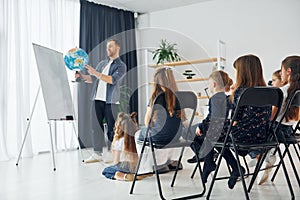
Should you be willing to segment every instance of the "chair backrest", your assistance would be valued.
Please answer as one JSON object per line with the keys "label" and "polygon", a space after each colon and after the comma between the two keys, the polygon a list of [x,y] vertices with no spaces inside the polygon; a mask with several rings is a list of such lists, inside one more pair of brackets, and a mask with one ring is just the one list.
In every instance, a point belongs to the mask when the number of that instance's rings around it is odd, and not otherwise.
{"label": "chair backrest", "polygon": [[[197,97],[193,92],[189,91],[179,91],[175,92],[176,99],[177,99],[179,103],[179,107],[181,110],[190,109],[191,111],[191,115],[186,121],[187,126],[186,127],[188,131],[187,130],[187,134],[191,134],[191,132],[190,127],[194,119],[195,113],[196,113],[197,103]],[[161,95],[164,95],[164,93],[160,93],[154,100],[153,105],[152,112],[151,112],[149,124],[151,124],[151,123],[153,119],[154,113],[156,109],[160,109],[161,107],[158,100],[158,98],[159,100]],[[148,126],[148,129],[152,127]],[[177,130],[180,131],[181,134],[181,130]]]}
{"label": "chair backrest", "polygon": [[273,106],[277,107],[277,110],[275,115],[272,121],[274,121],[277,117],[281,107],[283,99],[283,94],[281,90],[281,89],[274,87],[251,87],[246,89],[242,92],[242,93],[238,101],[235,112],[233,116],[234,120],[237,116],[238,110],[243,106],[264,107],[269,106]]}
{"label": "chair backrest", "polygon": [[185,135],[182,135],[184,139],[188,139],[191,138],[191,135],[195,135],[191,132],[191,126],[193,122],[197,107],[197,97],[193,92],[189,91],[180,91],[175,94],[179,102],[180,106],[180,108],[184,110],[185,109],[187,108],[192,110],[192,112],[190,118],[186,118],[187,126],[185,127],[187,130],[185,133]]}
{"label": "chair backrest", "polygon": [[[275,113],[272,120],[270,120],[271,123],[269,124],[267,140],[269,140],[275,137],[276,139],[276,137],[273,131],[270,131],[280,111],[283,99],[283,94],[280,88],[272,87],[251,87],[246,89],[242,92],[242,93],[239,99],[228,130],[228,133],[230,133],[232,129],[234,122],[235,121],[239,121],[239,119],[237,119],[239,111],[243,106],[262,107],[272,106],[277,108],[278,109],[274,109]],[[229,137],[227,133],[225,141]],[[261,121],[257,120],[256,120],[258,124]],[[244,117],[243,120],[245,120]]]}
{"label": "chair backrest", "polygon": [[[183,109],[187,108],[192,109],[192,117],[194,117],[196,111],[197,105],[197,98],[195,94],[193,92],[189,91],[178,91],[174,93],[179,103],[180,108]],[[156,108],[155,105],[159,104],[158,101],[159,97],[165,94],[164,93],[160,93],[154,100],[153,102],[154,106],[152,107]],[[155,109],[152,109],[151,118],[149,119],[152,119]]]}
{"label": "chair backrest", "polygon": [[189,91],[179,91],[175,93],[176,97],[178,100],[180,104],[180,108],[182,109],[189,108],[193,110],[196,110],[197,106],[197,98],[195,94],[193,92]]}
{"label": "chair backrest", "polygon": [[[289,100],[286,105],[283,112],[284,112],[281,118],[280,120],[279,118],[279,123],[281,123],[285,117],[286,114],[291,106],[298,107],[300,107],[300,90],[297,90],[294,94]],[[297,126],[299,125],[297,124],[296,128],[298,128]]]}
{"label": "chair backrest", "polygon": [[280,107],[282,103],[283,97],[283,95],[281,89],[274,87],[251,87],[249,88],[248,88],[242,93],[238,102],[238,105],[243,106],[247,105],[257,107],[273,106]]}

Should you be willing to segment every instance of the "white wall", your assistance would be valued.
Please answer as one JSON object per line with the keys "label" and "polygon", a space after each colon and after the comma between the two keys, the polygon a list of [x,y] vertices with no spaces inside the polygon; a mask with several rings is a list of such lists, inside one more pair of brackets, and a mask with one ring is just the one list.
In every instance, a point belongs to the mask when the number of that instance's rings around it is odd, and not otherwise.
{"label": "white wall", "polygon": [[299,13],[300,4],[300,0],[232,0],[215,0],[184,7],[150,13],[150,27],[160,27],[174,30],[182,33],[188,37],[201,44],[212,55],[216,54],[216,40],[221,39],[227,43],[227,71],[232,72],[231,67],[234,60],[241,55],[251,53],[255,54],[261,58],[265,71],[265,79],[271,78],[271,72],[280,67],[281,60],[288,55],[295,54],[300,54],[300,11]]}
{"label": "white wall", "polygon": [[[226,42],[226,54],[227,62],[225,70],[234,78],[234,71],[232,64],[237,57],[246,54],[254,54],[260,57],[264,68],[264,73],[266,81],[270,79],[273,71],[280,68],[281,61],[288,55],[295,54],[300,55],[300,11],[299,13],[300,4],[299,0],[218,0],[214,0],[193,5],[150,13],[139,16],[138,22],[139,34],[139,48],[152,47],[157,47],[161,38],[165,38],[178,44],[179,53],[186,59],[198,59],[208,57],[215,57],[217,54],[217,40],[220,39]],[[140,54],[139,60],[140,72],[140,76],[145,77],[145,62],[144,55]],[[192,66],[199,69],[202,73],[211,72],[211,65],[203,66]],[[140,100],[140,115],[145,109],[145,100]],[[148,79],[152,80],[152,74],[148,72]],[[145,78],[141,78],[139,83],[145,83]],[[151,52],[147,59],[152,63],[151,56]]]}

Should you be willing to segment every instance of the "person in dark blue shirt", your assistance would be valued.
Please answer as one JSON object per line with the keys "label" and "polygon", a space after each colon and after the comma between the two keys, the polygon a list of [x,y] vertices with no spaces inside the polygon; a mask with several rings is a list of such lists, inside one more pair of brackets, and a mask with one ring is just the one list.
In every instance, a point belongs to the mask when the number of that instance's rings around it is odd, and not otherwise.
{"label": "person in dark blue shirt", "polygon": [[[209,90],[212,95],[209,100],[208,108],[209,112],[205,119],[198,125],[195,131],[196,135],[193,143],[191,146],[195,152],[200,153],[200,158],[204,163],[202,180],[205,184],[208,176],[215,168],[215,163],[213,162],[214,150],[214,143],[218,141],[223,136],[225,131],[227,130],[229,113],[231,108],[231,103],[228,96],[224,93],[229,91],[230,87],[233,83],[232,79],[225,72],[220,70],[221,71],[214,71],[209,77]],[[194,157],[188,160],[190,162],[196,162]]]}
{"label": "person in dark blue shirt", "polygon": [[108,149],[110,149],[111,142],[113,141],[114,133],[113,128],[115,123],[115,119],[117,115],[118,106],[120,98],[120,83],[121,79],[125,76],[126,70],[126,64],[121,60],[119,56],[120,46],[119,42],[115,39],[109,39],[107,42],[107,52],[108,58],[102,61],[94,68],[88,65],[85,66],[89,75],[85,75],[80,73],[75,73],[75,78],[81,77],[82,79],[86,80],[85,82],[93,84],[91,96],[91,100],[93,100],[95,105],[95,109],[98,122],[101,128],[101,132],[96,132],[93,134],[94,140],[94,152],[84,163],[90,163],[102,161],[101,160],[102,149],[105,142],[101,141],[104,137],[104,132],[103,119],[107,120],[106,121],[108,130],[107,134],[109,142]]}
{"label": "person in dark blue shirt", "polygon": [[[160,108],[156,110],[156,113],[154,113],[154,119],[151,126],[150,133],[152,136],[152,141],[156,144],[163,145],[167,145],[173,140],[177,140],[181,135],[181,111],[178,99],[176,98],[175,93],[178,89],[174,78],[171,69],[167,68],[159,68],[154,75],[154,87],[150,101],[148,105],[147,112],[145,118],[145,125],[148,126],[149,120],[153,105],[154,99],[159,95],[160,95],[157,100],[157,104],[160,105]],[[139,140],[143,141],[146,133],[147,127],[142,128],[139,136]]]}

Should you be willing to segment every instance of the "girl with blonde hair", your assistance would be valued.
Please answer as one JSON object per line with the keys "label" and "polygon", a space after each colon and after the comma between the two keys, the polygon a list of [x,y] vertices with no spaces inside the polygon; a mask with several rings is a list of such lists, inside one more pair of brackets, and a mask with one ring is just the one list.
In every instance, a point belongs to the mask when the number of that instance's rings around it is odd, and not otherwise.
{"label": "girl with blonde hair", "polygon": [[281,69],[278,69],[280,70],[276,70],[275,73],[274,71],[272,75],[271,86],[276,87],[281,87],[287,84],[287,82],[282,82],[281,75]]}

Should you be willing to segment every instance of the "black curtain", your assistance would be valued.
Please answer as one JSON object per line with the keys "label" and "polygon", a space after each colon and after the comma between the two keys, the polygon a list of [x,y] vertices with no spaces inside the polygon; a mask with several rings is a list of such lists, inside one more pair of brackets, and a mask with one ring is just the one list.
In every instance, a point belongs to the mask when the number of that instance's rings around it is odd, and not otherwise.
{"label": "black curtain", "polygon": [[[127,73],[122,82],[124,86],[121,90],[121,98],[120,103],[121,111],[129,112],[138,111],[137,68],[136,43],[135,32],[135,21],[133,12],[118,9],[89,2],[85,0],[81,0],[80,17],[80,48],[84,49],[89,54],[89,64],[95,68],[99,61],[106,58],[106,41],[111,38],[117,39],[120,43],[121,48],[120,52],[120,56],[127,66]],[[100,127],[97,121],[93,103],[90,98],[91,94],[92,85],[82,82],[78,86],[78,130],[80,142],[82,147],[89,147],[93,146],[92,135],[95,131],[100,131]],[[87,73],[84,70],[83,73]],[[104,137],[102,141],[104,142]]]}

